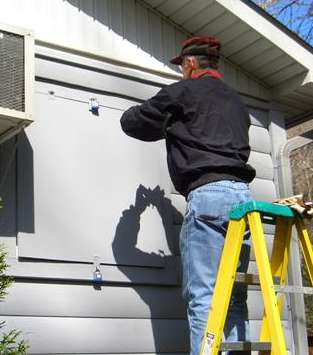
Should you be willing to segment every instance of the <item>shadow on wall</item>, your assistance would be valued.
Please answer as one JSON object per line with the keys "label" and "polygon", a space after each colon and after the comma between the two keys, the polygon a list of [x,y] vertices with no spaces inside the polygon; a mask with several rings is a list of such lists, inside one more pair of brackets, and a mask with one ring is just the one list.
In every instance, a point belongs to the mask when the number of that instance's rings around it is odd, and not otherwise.
{"label": "shadow on wall", "polygon": [[[158,185],[154,190],[148,189],[142,185],[140,185],[137,190],[135,203],[126,210],[124,210],[117,226],[112,248],[117,264],[123,265],[123,260],[127,260],[127,253],[136,256],[136,259],[140,261],[139,265],[164,264],[157,262],[166,258],[161,250],[159,254],[153,253],[147,253],[142,251],[136,247],[140,226],[140,219],[141,215],[149,205],[156,208],[161,218],[165,233],[167,242],[172,255],[178,255],[178,240],[174,240],[173,233],[173,213],[180,214],[172,205],[170,199],[165,198],[164,192]],[[150,262],[152,258],[156,262]]]}
{"label": "shadow on wall", "polygon": [[171,27],[155,14],[147,9],[137,1],[131,0],[91,0],[87,1],[71,0],[64,0],[96,21],[102,24],[120,36],[133,44],[177,72],[177,66],[170,64],[169,60],[179,52],[181,43],[187,36],[178,30]]}
{"label": "shadow on wall", "polygon": [[[168,259],[173,257],[154,253],[147,253],[138,249],[136,246],[140,227],[140,218],[142,214],[148,206],[152,206],[156,208],[161,217],[168,245],[172,255],[177,255],[179,247],[177,238],[175,241],[173,230],[173,218],[174,214],[179,215],[182,220],[182,215],[174,208],[170,200],[164,196],[164,191],[158,186],[152,190],[140,185],[137,190],[135,203],[126,210],[123,211],[116,229],[114,240],[112,246],[114,256],[120,270],[132,281],[133,272],[132,267],[123,267],[122,262],[125,258],[125,253],[135,254],[138,259],[148,264],[151,264],[151,257],[155,263],[159,260],[165,261],[165,269]],[[149,306],[156,352],[186,352],[188,348],[188,331],[187,322],[184,322],[183,329],[176,330],[180,333],[180,344],[166,340],[171,329],[161,329],[159,323],[162,316],[162,309],[160,312],[160,305],[165,301],[169,301],[169,299],[163,300],[156,296],[151,297],[151,292],[147,292],[147,288],[134,286],[134,289],[145,303]],[[180,289],[175,288],[177,292],[175,296],[175,303],[169,306],[176,308],[181,319],[185,319],[185,307],[181,297]],[[149,239],[149,234],[145,236]],[[173,349],[168,349],[169,345]]]}
{"label": "shadow on wall", "polygon": [[[21,231],[30,233],[34,233],[34,192],[33,169],[33,151],[24,130],[19,135],[12,138],[0,146],[0,196],[3,200],[4,206],[1,212],[0,225],[0,236],[11,237],[16,237],[16,232]],[[17,169],[20,173],[18,176]]]}
{"label": "shadow on wall", "polygon": [[34,233],[35,229],[34,224],[34,178],[33,149],[25,132],[24,131],[20,134],[17,155],[17,217],[17,231],[21,232],[30,233]]}

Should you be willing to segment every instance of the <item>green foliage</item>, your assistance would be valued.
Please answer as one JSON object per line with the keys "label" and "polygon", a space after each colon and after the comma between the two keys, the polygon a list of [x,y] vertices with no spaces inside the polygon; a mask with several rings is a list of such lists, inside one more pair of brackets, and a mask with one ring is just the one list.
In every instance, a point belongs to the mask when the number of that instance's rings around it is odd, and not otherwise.
{"label": "green foliage", "polygon": [[[28,347],[24,340],[19,339],[21,334],[20,331],[14,329],[6,333],[1,331],[0,346],[0,355],[25,355]],[[7,294],[7,289],[11,286],[13,282],[12,278],[5,275],[5,272],[8,267],[6,260],[7,254],[4,247],[0,244],[0,303],[4,299]],[[5,322],[0,322],[0,330],[5,327]]]}
{"label": "green foliage", "polygon": [[21,332],[16,330],[12,330],[8,333],[4,333],[2,338],[0,342],[0,354],[3,355],[26,355],[27,353],[27,347],[26,343],[22,340],[17,339],[20,337]]}
{"label": "green foliage", "polygon": [[11,286],[12,282],[12,278],[9,277],[5,275],[5,272],[8,266],[6,262],[7,253],[5,251],[4,247],[0,245],[0,300],[3,300],[4,298],[7,294],[7,288]]}

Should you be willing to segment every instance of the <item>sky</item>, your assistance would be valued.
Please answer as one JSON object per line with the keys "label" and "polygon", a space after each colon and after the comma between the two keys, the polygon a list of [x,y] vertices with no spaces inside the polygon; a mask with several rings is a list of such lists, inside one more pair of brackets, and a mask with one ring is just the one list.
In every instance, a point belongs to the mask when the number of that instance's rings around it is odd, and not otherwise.
{"label": "sky", "polygon": [[255,3],[261,6],[267,5],[265,10],[286,26],[290,29],[296,33],[302,38],[309,44],[313,47],[313,0],[251,0]]}

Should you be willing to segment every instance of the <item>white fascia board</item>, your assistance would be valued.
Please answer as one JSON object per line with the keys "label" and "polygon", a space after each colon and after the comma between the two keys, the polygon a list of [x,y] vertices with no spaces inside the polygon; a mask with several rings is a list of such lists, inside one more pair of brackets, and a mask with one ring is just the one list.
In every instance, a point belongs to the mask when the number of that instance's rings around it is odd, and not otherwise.
{"label": "white fascia board", "polygon": [[279,48],[310,71],[313,71],[313,55],[302,46],[285,33],[279,29],[262,16],[240,0],[214,0],[219,4],[250,26],[253,29],[259,33],[265,38],[272,42],[275,46]]}

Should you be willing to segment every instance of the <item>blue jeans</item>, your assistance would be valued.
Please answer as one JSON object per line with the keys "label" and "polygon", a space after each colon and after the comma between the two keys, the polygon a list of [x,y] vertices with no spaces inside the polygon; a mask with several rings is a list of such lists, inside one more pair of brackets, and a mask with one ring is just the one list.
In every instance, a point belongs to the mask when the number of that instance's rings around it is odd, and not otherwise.
{"label": "blue jeans", "polygon": [[[207,184],[197,188],[189,193],[187,200],[187,206],[180,237],[180,245],[182,261],[183,280],[182,285],[184,298],[187,303],[187,313],[189,322],[191,355],[199,355],[207,319],[209,308],[211,304],[215,282],[228,224],[228,216],[231,209],[234,205],[251,200],[248,184],[224,180]],[[247,287],[242,284],[235,284],[233,291],[228,314],[224,330],[225,339],[229,341],[249,340],[249,332],[247,302]],[[249,264],[250,248],[249,234],[244,241],[237,271],[246,272]],[[234,354],[231,350],[228,354]]]}

